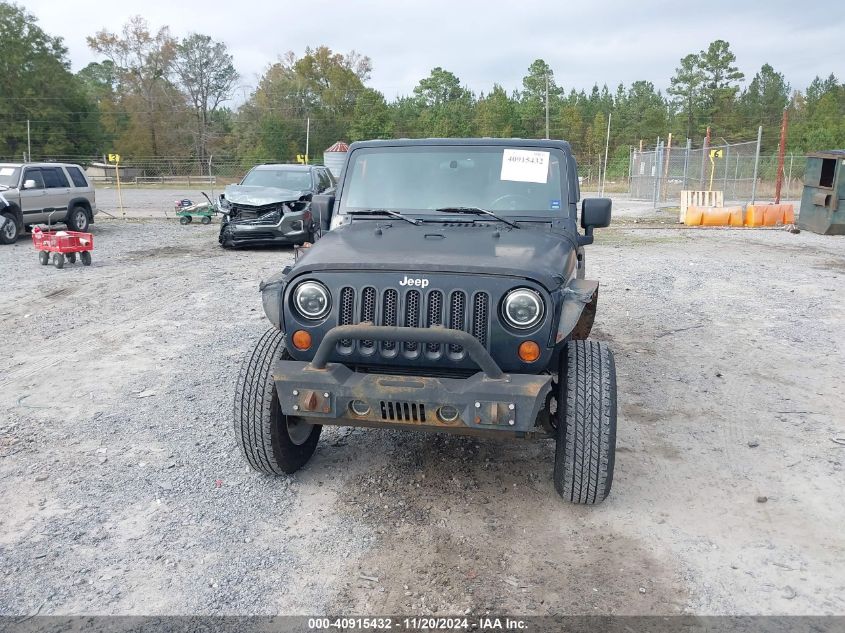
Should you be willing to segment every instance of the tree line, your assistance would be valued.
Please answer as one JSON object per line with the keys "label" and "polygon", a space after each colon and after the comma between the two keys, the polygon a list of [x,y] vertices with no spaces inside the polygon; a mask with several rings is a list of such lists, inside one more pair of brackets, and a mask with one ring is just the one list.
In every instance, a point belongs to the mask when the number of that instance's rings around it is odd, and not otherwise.
{"label": "tree line", "polygon": [[258,83],[236,108],[231,102],[240,80],[226,44],[196,33],[176,38],[166,26],[155,30],[140,16],[133,17],[117,32],[102,30],[86,38],[89,48],[102,58],[73,74],[62,39],[43,32],[33,16],[17,5],[0,1],[0,156],[18,158],[27,150],[26,122],[30,120],[33,157],[96,157],[116,151],[127,157],[192,159],[202,166],[211,154],[247,165],[260,161],[289,161],[306,150],[306,120],[310,120],[310,154],[316,158],[335,141],[377,138],[473,136],[542,138],[546,131],[546,98],[550,137],[569,140],[583,166],[597,166],[603,157],[608,120],[612,115],[609,174],[625,174],[630,146],[653,145],[658,137],[691,138],[698,147],[708,126],[714,139],[736,142],[756,139],[758,125],[763,125],[763,151],[776,151],[782,114],[786,108],[790,116],[789,147],[796,152],[845,147],[845,85],[836,76],[816,77],[804,91],[793,90],[784,76],[767,63],[749,79],[739,70],[728,42],[719,39],[680,60],[665,95],[646,79],[615,87],[594,85],[591,90],[564,89],[549,64],[540,58],[531,63],[519,89],[509,92],[498,83],[479,95],[469,90],[453,72],[437,66],[410,93],[390,100],[369,85],[373,61],[359,52],[338,53],[325,46],[307,48],[301,56],[290,52],[268,67]]}

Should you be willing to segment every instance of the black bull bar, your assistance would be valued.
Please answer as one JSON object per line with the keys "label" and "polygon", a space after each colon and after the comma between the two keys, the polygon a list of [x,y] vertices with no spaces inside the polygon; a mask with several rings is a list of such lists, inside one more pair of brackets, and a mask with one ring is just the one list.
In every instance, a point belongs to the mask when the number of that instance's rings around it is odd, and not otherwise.
{"label": "black bull bar", "polygon": [[[445,430],[465,434],[507,433],[522,436],[547,433],[544,429],[536,427],[539,413],[545,404],[550,390],[552,377],[546,374],[505,374],[483,345],[469,333],[442,327],[412,328],[361,324],[335,327],[324,336],[311,362],[279,359],[273,367],[273,376],[283,414],[305,418],[314,423],[348,426],[403,426],[429,430]],[[328,359],[339,341],[345,339],[449,344],[462,346],[481,371],[466,378],[459,378],[355,372],[341,363],[329,363]]]}

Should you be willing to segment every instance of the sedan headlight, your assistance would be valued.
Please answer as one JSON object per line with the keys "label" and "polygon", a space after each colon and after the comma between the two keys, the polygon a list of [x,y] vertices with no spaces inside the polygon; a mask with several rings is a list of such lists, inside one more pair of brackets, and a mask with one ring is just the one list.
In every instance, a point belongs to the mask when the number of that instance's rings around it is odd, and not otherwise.
{"label": "sedan headlight", "polygon": [[326,316],[330,310],[331,306],[331,300],[329,292],[323,284],[315,281],[305,281],[297,286],[294,291],[293,298],[294,305],[299,314],[307,319],[315,320]]}
{"label": "sedan headlight", "polygon": [[518,329],[529,329],[540,323],[544,314],[544,302],[541,296],[533,290],[526,288],[517,288],[510,291],[505,297],[502,303],[502,315],[505,321],[511,326]]}

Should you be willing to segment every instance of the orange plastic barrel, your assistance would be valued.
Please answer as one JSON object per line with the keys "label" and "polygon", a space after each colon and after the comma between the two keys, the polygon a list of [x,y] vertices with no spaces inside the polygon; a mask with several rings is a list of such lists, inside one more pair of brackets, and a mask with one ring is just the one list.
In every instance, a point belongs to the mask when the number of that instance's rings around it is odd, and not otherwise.
{"label": "orange plastic barrel", "polygon": [[791,224],[795,222],[794,213],[794,208],[792,204],[757,204],[748,206],[745,216],[745,225],[749,227],[770,226],[775,226],[785,224]]}
{"label": "orange plastic barrel", "polygon": [[685,224],[691,226],[743,226],[743,218],[742,207],[738,206],[728,207],[699,207],[691,206],[686,209]]}

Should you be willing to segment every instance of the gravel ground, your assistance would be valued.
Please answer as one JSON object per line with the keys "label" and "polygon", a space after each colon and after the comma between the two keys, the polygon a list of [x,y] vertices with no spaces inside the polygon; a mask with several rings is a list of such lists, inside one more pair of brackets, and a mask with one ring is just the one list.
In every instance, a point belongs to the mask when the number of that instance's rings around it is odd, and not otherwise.
{"label": "gravel ground", "polygon": [[80,614],[460,613],[487,609],[522,614],[845,614],[845,509],[842,502],[845,425],[842,380],[845,321],[845,241],[804,232],[642,229],[626,223],[603,231],[588,252],[589,276],[602,280],[602,291],[594,337],[611,343],[618,359],[620,412],[616,480],[609,500],[594,509],[567,505],[556,496],[551,481],[553,442],[506,443],[418,433],[326,428],[313,461],[293,477],[276,479],[249,472],[230,434],[232,389],[241,357],[266,327],[256,284],[293,259],[291,250],[223,251],[216,246],[216,225],[182,227],[164,220],[119,222],[102,219],[93,228],[97,239],[93,266],[40,267],[28,241],[0,249],[0,264],[8,279],[0,300],[7,350],[0,380],[0,614]]}

